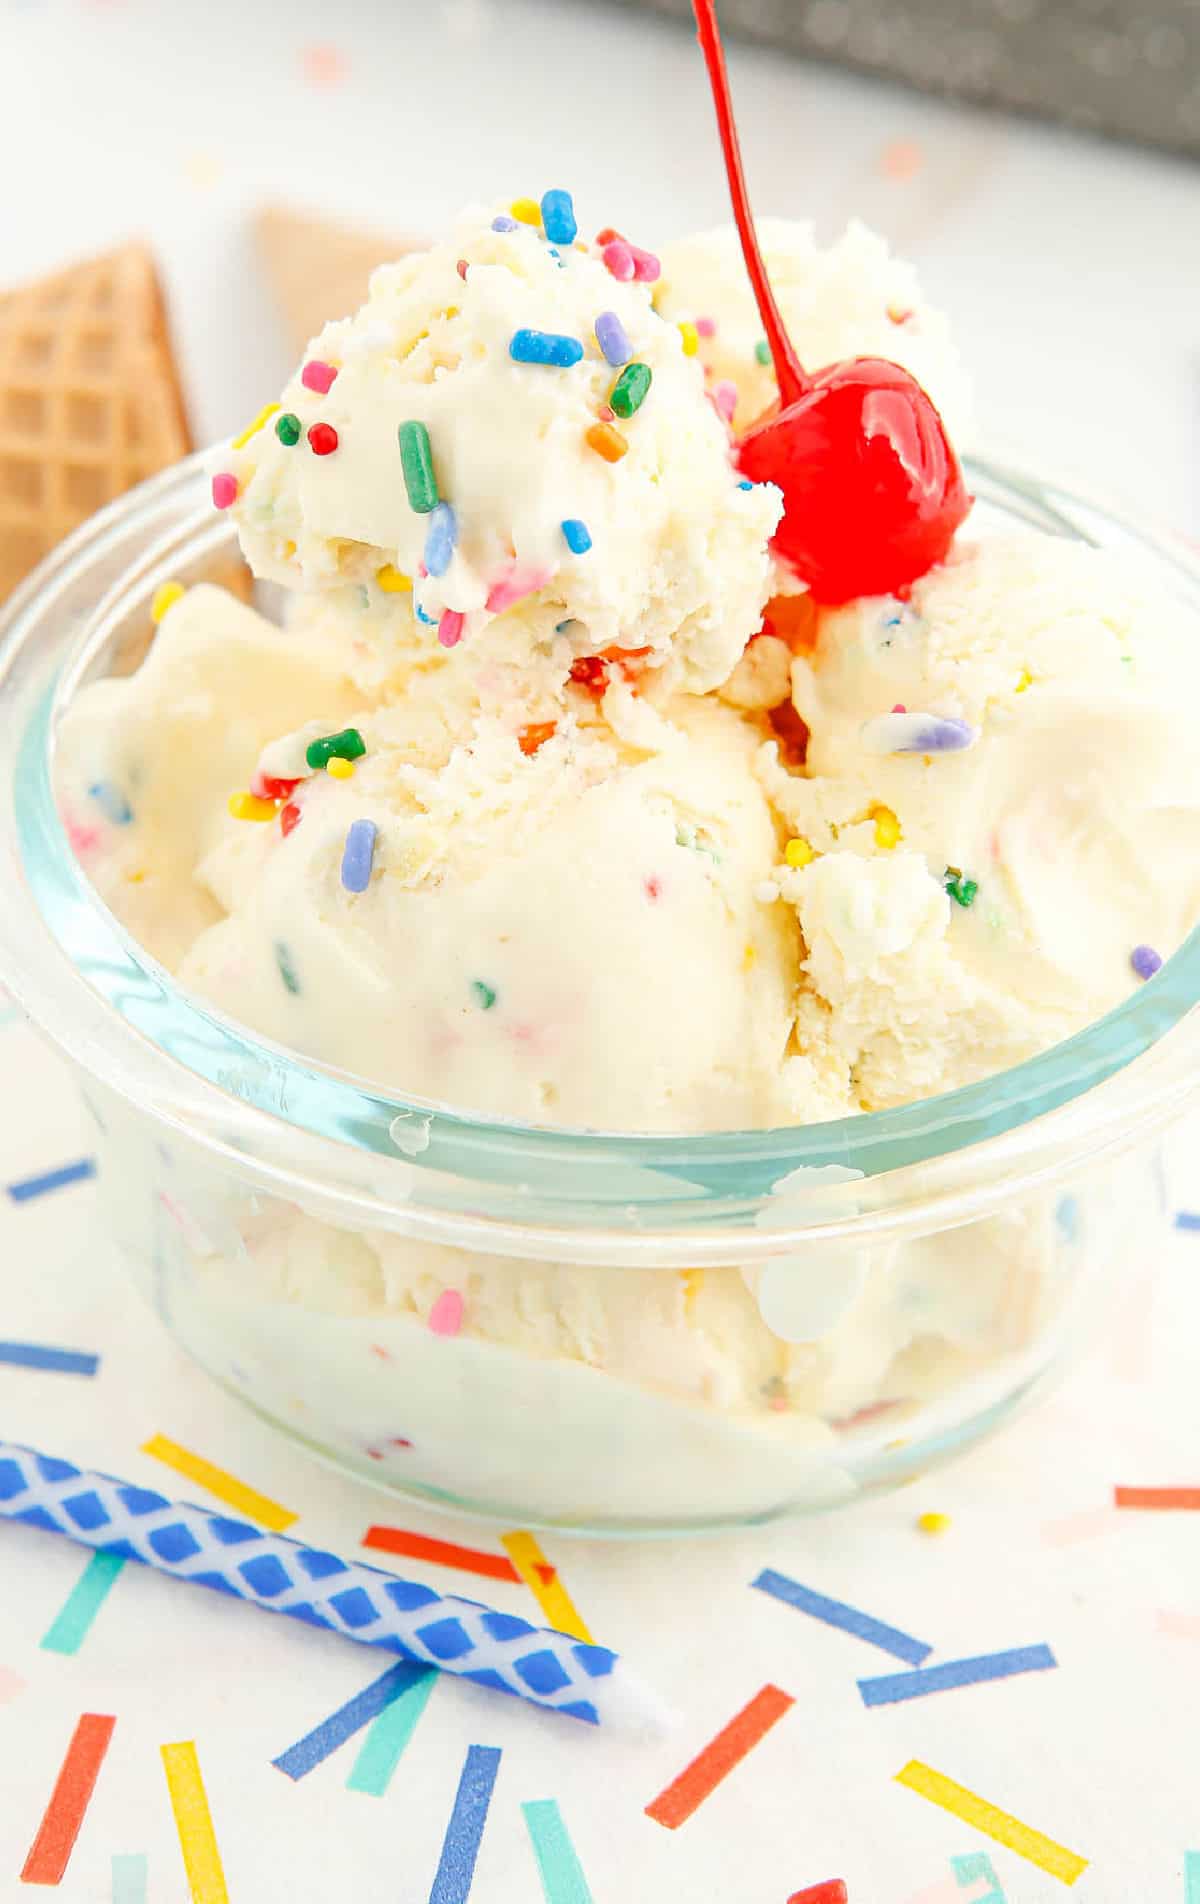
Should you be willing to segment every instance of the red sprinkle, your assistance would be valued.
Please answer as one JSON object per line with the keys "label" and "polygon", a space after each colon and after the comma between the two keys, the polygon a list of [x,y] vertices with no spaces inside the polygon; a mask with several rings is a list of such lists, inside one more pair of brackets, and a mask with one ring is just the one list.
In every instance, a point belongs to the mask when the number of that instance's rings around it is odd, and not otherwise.
{"label": "red sprinkle", "polygon": [[646,878],[644,882],[644,888],[649,899],[654,902],[661,896],[662,888],[660,879],[653,875]]}
{"label": "red sprinkle", "polygon": [[904,714],[907,710],[905,704],[894,704],[891,711],[894,713]]}
{"label": "red sprinkle", "polygon": [[301,818],[301,810],[298,804],[290,800],[282,809],[279,816],[282,835],[286,838],[299,822]]}
{"label": "red sprinkle", "polygon": [[213,504],[219,510],[226,510],[236,501],[238,494],[238,479],[230,472],[215,474],[212,479],[211,491]]}
{"label": "red sprinkle", "polygon": [[323,422],[312,425],[308,432],[308,441],[315,455],[326,456],[336,451],[339,445],[338,433],[332,425]]}
{"label": "red sprinkle", "polygon": [[613,227],[604,227],[597,233],[595,241],[598,246],[605,247],[615,242],[620,243],[624,242],[622,235]]}
{"label": "red sprinkle", "polygon": [[596,413],[599,420],[606,423],[611,423],[615,421],[615,411],[607,404],[605,403],[598,406]]}
{"label": "red sprinkle", "polygon": [[461,258],[457,260],[456,267],[459,277],[465,281],[468,273],[468,261]]}
{"label": "red sprinkle", "polygon": [[250,791],[256,798],[288,801],[295,789],[301,782],[301,778],[280,778],[256,772],[250,782]]}
{"label": "red sprinkle", "polygon": [[631,244],[628,248],[633,259],[635,279],[642,282],[654,282],[661,276],[661,264],[658,256]]}
{"label": "red sprinkle", "polygon": [[330,389],[338,374],[337,368],[321,360],[311,360],[304,365],[301,375],[301,382],[305,388],[323,395]]}

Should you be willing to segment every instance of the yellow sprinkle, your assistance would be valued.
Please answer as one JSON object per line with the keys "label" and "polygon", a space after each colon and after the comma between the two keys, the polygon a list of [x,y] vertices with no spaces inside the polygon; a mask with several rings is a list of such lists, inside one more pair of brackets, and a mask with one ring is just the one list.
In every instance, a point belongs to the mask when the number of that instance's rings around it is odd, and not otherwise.
{"label": "yellow sprinkle", "polygon": [[951,1517],[946,1513],[930,1511],[921,1514],[918,1518],[917,1525],[921,1532],[933,1536],[945,1533],[951,1526]]}
{"label": "yellow sprinkle", "polygon": [[748,970],[752,968],[757,959],[757,948],[752,944],[748,942],[744,948],[742,961],[743,969]]}
{"label": "yellow sprinkle", "polygon": [[681,335],[684,356],[693,356],[697,354],[699,347],[699,337],[695,325],[689,321],[679,322],[678,328]]}
{"label": "yellow sprinkle", "polygon": [[704,1273],[702,1269],[694,1268],[680,1272],[684,1290],[684,1301],[685,1315],[691,1318],[704,1278]]}
{"label": "yellow sprinkle", "polygon": [[510,204],[510,214],[520,222],[540,228],[542,221],[541,209],[537,201],[528,197],[519,197]]}
{"label": "yellow sprinkle", "polygon": [[293,540],[289,539],[284,542],[284,548],[283,552],[285,560],[290,560],[296,555],[297,549],[297,545]]}
{"label": "yellow sprinkle", "polygon": [[259,822],[269,821],[276,817],[277,808],[273,801],[260,798],[247,791],[240,791],[230,795],[228,802],[228,811],[234,819]]}
{"label": "yellow sprinkle", "polygon": [[405,574],[389,562],[377,571],[375,578],[377,584],[384,593],[397,593],[411,591],[413,585],[411,577]]}
{"label": "yellow sprinkle", "polygon": [[1032,684],[1033,677],[1028,669],[1023,669],[1015,690],[1018,694],[1027,690]]}
{"label": "yellow sprinkle", "polygon": [[785,851],[785,862],[791,868],[797,869],[805,867],[813,861],[817,855],[810,842],[802,836],[798,836],[788,841]]}
{"label": "yellow sprinkle", "polygon": [[243,448],[263,426],[281,407],[278,402],[272,402],[265,405],[247,428],[233,440],[232,447],[236,450]]}
{"label": "yellow sprinkle", "polygon": [[893,810],[886,806],[877,805],[870,808],[870,815],[875,821],[875,842],[881,849],[890,850],[897,845],[901,837],[901,826]]}
{"label": "yellow sprinkle", "polygon": [[135,869],[126,873],[124,877],[128,883],[142,883],[145,878],[145,873],[144,869]]}
{"label": "yellow sprinkle", "polygon": [[159,586],[153,598],[151,608],[151,619],[156,626],[160,624],[171,607],[185,595],[186,589],[177,581],[173,580]]}
{"label": "yellow sprinkle", "polygon": [[352,761],[338,757],[332,757],[326,764],[326,771],[329,776],[339,780],[347,780],[354,775],[355,767]]}

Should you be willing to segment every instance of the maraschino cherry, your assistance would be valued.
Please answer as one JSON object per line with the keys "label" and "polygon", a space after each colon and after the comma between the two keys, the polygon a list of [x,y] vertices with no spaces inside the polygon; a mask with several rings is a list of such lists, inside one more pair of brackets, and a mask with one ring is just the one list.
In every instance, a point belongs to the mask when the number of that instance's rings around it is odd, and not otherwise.
{"label": "maraschino cherry", "polygon": [[942,559],[970,504],[961,469],[936,408],[916,380],[899,365],[873,356],[844,361],[811,375],[804,372],[783,325],[758,244],[746,186],[714,0],[693,0],[699,39],[710,78],[736,225],[777,376],[780,399],[739,441],[736,460],[748,479],[774,482],[784,493],[785,509],[773,546],[808,584],[817,602],[835,604],[860,596],[895,592]]}

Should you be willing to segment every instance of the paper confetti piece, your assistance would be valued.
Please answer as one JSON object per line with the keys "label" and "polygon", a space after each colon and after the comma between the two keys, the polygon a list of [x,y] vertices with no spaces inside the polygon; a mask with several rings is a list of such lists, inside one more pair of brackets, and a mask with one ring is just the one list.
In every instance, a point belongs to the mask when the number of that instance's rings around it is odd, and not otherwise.
{"label": "paper confetti piece", "polygon": [[1088,1860],[1069,1850],[920,1761],[912,1759],[896,1776],[896,1781],[1002,1844],[1068,1886],[1073,1885],[1087,1867]]}
{"label": "paper confetti piece", "polygon": [[70,1594],[40,1642],[41,1649],[65,1655],[76,1654],[125,1564],[126,1555],[101,1550],[92,1554]]}
{"label": "paper confetti piece", "polygon": [[95,1176],[96,1168],[93,1158],[84,1158],[46,1173],[14,1182],[7,1186],[7,1193],[14,1202],[23,1203]]}
{"label": "paper confetti piece", "polygon": [[40,1826],[20,1875],[25,1884],[57,1885],[63,1878],[117,1721],[113,1716],[84,1713],[77,1723]]}
{"label": "paper confetti piece", "polygon": [[913,1672],[860,1679],[858,1685],[864,1705],[870,1708],[901,1702],[952,1688],[983,1683],[1024,1673],[1054,1669],[1057,1662],[1049,1646],[1039,1645],[939,1663]]}
{"label": "paper confetti piece", "polygon": [[465,1904],[471,1890],[475,1866],[501,1757],[501,1749],[472,1745],[468,1749],[445,1836],[438,1867],[428,1904]]}
{"label": "paper confetti piece", "polygon": [[1119,1509],[1164,1510],[1200,1510],[1200,1487],[1184,1486],[1134,1487],[1136,1486],[1114,1486],[1114,1506]]}
{"label": "paper confetti piece", "polygon": [[549,1799],[522,1803],[522,1811],[537,1863],[546,1904],[593,1904],[592,1895],[556,1801]]}
{"label": "paper confetti piece", "polygon": [[536,1598],[549,1625],[557,1630],[589,1644],[593,1643],[592,1636],[558,1577],[556,1570],[549,1564],[533,1534],[525,1531],[514,1531],[501,1536],[502,1542],[518,1574]]}
{"label": "paper confetti piece", "polygon": [[43,1371],[76,1374],[90,1377],[96,1375],[101,1359],[94,1353],[56,1348],[42,1345],[0,1341],[0,1363]]}
{"label": "paper confetti piece", "polygon": [[982,1887],[974,1893],[972,1904],[1007,1904],[1004,1893],[987,1853],[974,1852],[952,1858],[951,1865],[957,1885],[964,1890],[974,1885]]}
{"label": "paper confetti piece", "polygon": [[1189,1851],[1185,1853],[1184,1878],[1184,1904],[1200,1904],[1200,1852]]}
{"label": "paper confetti piece", "polygon": [[401,1695],[429,1675],[432,1669],[412,1660],[401,1660],[271,1762],[294,1781],[304,1777]]}
{"label": "paper confetti piece", "polygon": [[163,1744],[160,1750],[191,1895],[191,1904],[228,1904],[228,1894],[222,1864],[194,1741]]}
{"label": "paper confetti piece", "polygon": [[1185,1231],[1200,1231],[1200,1212],[1182,1210],[1176,1213],[1174,1220],[1176,1228]]}
{"label": "paper confetti piece", "polygon": [[829,1625],[850,1633],[916,1667],[933,1651],[931,1646],[856,1609],[836,1600],[828,1598],[773,1570],[767,1568],[750,1585]]}
{"label": "paper confetti piece", "polygon": [[111,1904],[146,1904],[148,1885],[148,1860],[144,1853],[122,1854],[113,1854],[111,1865]]}
{"label": "paper confetti piece", "polygon": [[[511,1559],[409,1531],[373,1524],[363,1537],[362,1546],[410,1558],[425,1560],[454,1569],[519,1584],[523,1578]],[[547,1584],[554,1580],[554,1568],[543,1562],[537,1569]]]}
{"label": "paper confetti piece", "polygon": [[427,1669],[374,1719],[366,1735],[347,1781],[347,1789],[381,1797],[385,1794],[392,1776],[440,1676],[435,1669]]}
{"label": "paper confetti piece", "polygon": [[142,1446],[142,1452],[155,1458],[185,1477],[195,1482],[258,1525],[276,1532],[282,1532],[295,1523],[299,1516],[245,1484],[230,1474],[162,1435],[157,1434]]}
{"label": "paper confetti piece", "polygon": [[829,1880],[795,1893],[788,1900],[788,1904],[848,1904],[848,1894],[844,1882],[840,1880]]}
{"label": "paper confetti piece", "polygon": [[646,1814],[667,1828],[675,1829],[682,1825],[777,1722],[794,1703],[791,1696],[769,1683],[729,1722],[668,1787],[646,1807]]}

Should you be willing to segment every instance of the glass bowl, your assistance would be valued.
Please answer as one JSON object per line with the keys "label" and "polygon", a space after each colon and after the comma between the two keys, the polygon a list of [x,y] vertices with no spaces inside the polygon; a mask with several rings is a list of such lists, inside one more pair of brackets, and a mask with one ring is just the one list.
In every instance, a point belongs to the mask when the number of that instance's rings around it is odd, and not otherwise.
{"label": "glass bowl", "polygon": [[[980,1084],[894,1110],[803,1127],[671,1136],[525,1126],[389,1094],[263,1040],[184,993],[108,913],[73,856],[53,798],[55,734],[64,708],[87,679],[132,667],[146,647],[151,597],[166,578],[192,582],[226,570],[235,545],[195,458],[136,490],[83,527],[14,595],[0,625],[0,802],[7,899],[0,915],[0,975],[34,1022],[74,1064],[96,1125],[101,1195],[116,1246],[171,1333],[230,1392],[309,1450],[396,1493],[509,1522],[628,1534],[722,1527],[833,1504],[907,1479],[998,1425],[1060,1370],[1112,1283],[1138,1273],[1162,1207],[1155,1138],[1196,1093],[1200,933],[1110,1015],[1049,1052]],[[1020,524],[1122,550],[1200,611],[1200,568],[1188,557],[1056,487],[977,461],[969,467],[979,533]]]}

